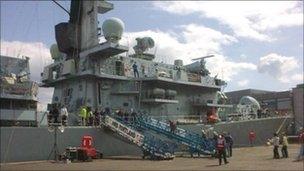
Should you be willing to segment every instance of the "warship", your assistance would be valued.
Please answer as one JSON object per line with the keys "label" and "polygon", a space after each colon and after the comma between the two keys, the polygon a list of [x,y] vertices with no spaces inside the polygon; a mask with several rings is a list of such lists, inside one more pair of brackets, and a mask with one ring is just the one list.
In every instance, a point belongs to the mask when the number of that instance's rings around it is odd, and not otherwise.
{"label": "warship", "polygon": [[[54,62],[43,69],[41,87],[54,87],[54,92],[49,109],[55,104],[65,105],[69,113],[68,126],[60,131],[54,141],[58,144],[59,151],[63,151],[68,146],[78,146],[83,135],[90,135],[94,137],[94,144],[96,148],[101,150],[104,156],[127,155],[140,155],[147,152],[153,157],[160,159],[171,159],[175,157],[171,148],[167,148],[168,144],[175,146],[173,142],[186,147],[191,154],[198,153],[209,155],[214,153],[214,145],[212,140],[201,136],[201,131],[210,127],[206,123],[213,123],[219,120],[218,113],[225,108],[229,108],[233,106],[225,104],[227,97],[221,90],[227,83],[223,80],[211,76],[205,65],[206,59],[215,56],[211,55],[193,59],[193,63],[184,65],[182,60],[175,60],[173,64],[168,64],[154,61],[155,53],[150,53],[149,49],[153,48],[155,43],[149,35],[136,38],[137,43],[133,48],[135,53],[128,55],[129,47],[120,43],[124,28],[124,24],[119,18],[111,18],[104,21],[101,28],[98,25],[98,14],[103,14],[113,9],[113,4],[105,1],[84,1],[72,0],[70,10],[66,11],[70,17],[68,22],[59,23],[55,27],[55,35],[57,44],[51,45],[51,55]],[[37,160],[47,160],[53,145],[53,128],[41,127],[34,128],[6,127],[1,127],[1,150],[1,162]],[[279,126],[288,125],[293,121],[291,117],[283,118],[268,118],[247,122],[220,123],[212,126],[217,132],[228,131],[235,137],[235,146],[246,146],[248,130],[255,129],[261,140],[256,144],[263,144]],[[94,110],[110,109],[112,115],[105,116],[102,127],[79,126],[79,113],[82,106],[88,106]],[[140,115],[137,124],[133,125],[118,119],[113,116],[114,111],[123,111],[127,113],[134,111]],[[167,120],[178,122],[178,126],[173,133]],[[247,111],[248,103],[242,108]],[[101,37],[105,38],[105,42],[100,42]],[[35,143],[35,150],[30,146]],[[271,132],[264,132],[265,128]]]}
{"label": "warship", "polygon": [[12,126],[10,125],[19,126],[37,126],[37,103],[38,83],[30,80],[29,57],[16,58],[5,56],[0,56],[1,72],[0,74],[1,78],[1,96],[0,94],[1,102],[0,114],[1,120],[0,126]]}

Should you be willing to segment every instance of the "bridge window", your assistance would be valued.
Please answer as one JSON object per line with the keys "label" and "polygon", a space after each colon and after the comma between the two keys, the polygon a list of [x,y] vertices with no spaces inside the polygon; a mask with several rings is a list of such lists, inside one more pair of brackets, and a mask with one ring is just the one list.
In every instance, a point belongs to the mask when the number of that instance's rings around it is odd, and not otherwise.
{"label": "bridge window", "polygon": [[115,64],[115,69],[116,75],[122,76],[126,75],[124,73],[124,64],[120,61],[116,61]]}

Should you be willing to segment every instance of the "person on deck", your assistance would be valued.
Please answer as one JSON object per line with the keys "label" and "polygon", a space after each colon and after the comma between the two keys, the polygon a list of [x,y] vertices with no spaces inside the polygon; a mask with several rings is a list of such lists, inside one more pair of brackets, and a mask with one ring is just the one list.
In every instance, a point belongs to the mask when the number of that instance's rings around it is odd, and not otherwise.
{"label": "person on deck", "polygon": [[94,119],[93,123],[94,121],[94,126],[99,126],[100,122],[100,113],[97,108],[96,108],[94,112],[93,113],[94,117],[93,121]]}
{"label": "person on deck", "polygon": [[58,123],[59,111],[57,107],[57,104],[53,104],[53,108],[51,113],[54,119],[54,123]]}
{"label": "person on deck", "polygon": [[63,105],[60,112],[61,116],[61,119],[62,125],[67,126],[68,117],[68,113],[67,109],[65,105]]}
{"label": "person on deck", "polygon": [[139,77],[138,67],[135,61],[134,64],[132,66],[134,74],[134,77]]}
{"label": "person on deck", "polygon": [[84,105],[83,107],[81,107],[79,116],[81,117],[81,124],[82,126],[86,126],[86,121],[87,109]]}
{"label": "person on deck", "polygon": [[135,122],[137,115],[137,114],[133,108],[131,108],[131,122]]}
{"label": "person on deck", "polygon": [[91,107],[88,107],[87,112],[86,118],[87,124],[87,125],[92,126],[93,122],[93,112]]}

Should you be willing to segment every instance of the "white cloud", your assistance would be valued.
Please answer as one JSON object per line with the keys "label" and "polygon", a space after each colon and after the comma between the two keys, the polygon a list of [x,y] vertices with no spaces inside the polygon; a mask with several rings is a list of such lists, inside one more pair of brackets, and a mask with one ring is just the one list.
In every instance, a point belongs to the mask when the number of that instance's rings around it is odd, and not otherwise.
{"label": "white cloud", "polygon": [[[13,57],[17,57],[18,55],[23,56],[28,56],[30,59],[30,64],[31,80],[38,82],[40,82],[41,78],[40,73],[43,72],[43,67],[51,63],[52,60],[51,57],[49,49],[43,43],[39,42],[31,42],[9,41],[5,41],[1,40],[1,55],[4,55]],[[38,95],[39,106],[38,104],[38,110],[41,110],[46,109],[46,104],[51,102],[52,95],[53,93],[53,89],[51,88],[41,88],[40,86],[39,90]]]}
{"label": "white cloud", "polygon": [[294,75],[294,72],[300,65],[297,60],[293,57],[288,57],[279,55],[275,53],[272,53],[265,56],[261,57],[258,65],[258,71],[261,73],[266,73],[284,83],[286,83],[291,81],[295,81],[301,77],[297,74]]}
{"label": "white cloud", "polygon": [[222,55],[217,55],[217,57],[213,58],[211,58],[208,60],[207,67],[213,73],[212,75],[218,74],[219,78],[222,78],[227,81],[231,81],[233,76],[235,76],[241,72],[246,70],[253,71],[257,69],[256,65],[251,63],[245,62],[235,62]]}
{"label": "white cloud", "polygon": [[241,54],[240,57],[241,60],[246,60],[248,58],[247,55],[243,54]]}
{"label": "white cloud", "polygon": [[268,35],[267,36],[267,31],[275,29],[281,27],[286,27],[303,25],[303,13],[302,2],[282,2],[284,1],[276,2],[271,1],[265,2],[259,1],[261,2],[249,1],[243,2],[239,1],[235,2],[230,1],[222,2],[215,2],[207,1],[209,2],[193,1],[172,1],[168,2],[154,2],[154,6],[158,9],[166,11],[170,13],[181,15],[186,15],[195,13],[200,15],[200,17],[205,18],[211,18],[216,20],[232,29],[235,35],[239,37],[246,37],[262,41],[270,41],[274,39]]}
{"label": "white cloud", "polygon": [[188,64],[192,62],[191,59],[203,56],[211,53],[213,54],[217,54],[215,58],[209,58],[207,62],[207,68],[211,71],[212,75],[218,74],[219,78],[221,78],[222,74],[225,80],[231,80],[231,77],[244,70],[255,70],[256,66],[253,64],[244,62],[240,63],[234,62],[223,55],[222,54],[222,47],[237,42],[237,39],[231,36],[227,35],[215,30],[199,25],[192,24],[186,25],[180,27],[181,30],[178,35],[177,33],[171,31],[167,32],[163,32],[159,30],[154,31],[150,30],[139,32],[130,32],[125,34],[128,36],[131,53],[133,53],[132,47],[136,44],[135,39],[137,37],[143,37],[148,36],[153,38],[156,43],[156,61],[162,61],[172,64],[175,59],[182,59],[184,62],[184,64]]}
{"label": "white cloud", "polygon": [[304,77],[303,73],[301,74],[298,73],[293,75],[292,74],[291,79],[292,81],[299,82],[303,83],[304,79]]}
{"label": "white cloud", "polygon": [[241,80],[237,82],[237,83],[239,87],[243,87],[248,86],[249,82],[249,80]]}

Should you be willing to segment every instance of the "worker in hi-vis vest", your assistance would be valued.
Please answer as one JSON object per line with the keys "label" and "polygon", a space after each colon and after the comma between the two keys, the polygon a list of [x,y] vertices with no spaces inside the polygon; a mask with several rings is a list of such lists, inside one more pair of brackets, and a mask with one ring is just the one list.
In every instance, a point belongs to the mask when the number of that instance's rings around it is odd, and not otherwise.
{"label": "worker in hi-vis vest", "polygon": [[82,106],[80,110],[80,114],[79,115],[81,118],[81,125],[84,126],[86,125],[86,120],[87,110],[85,106]]}

